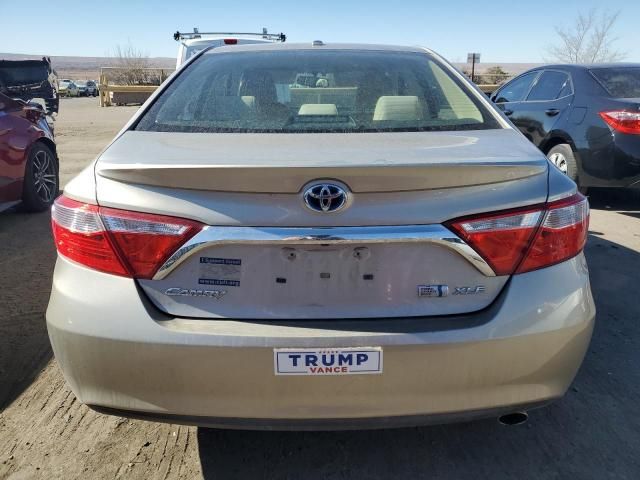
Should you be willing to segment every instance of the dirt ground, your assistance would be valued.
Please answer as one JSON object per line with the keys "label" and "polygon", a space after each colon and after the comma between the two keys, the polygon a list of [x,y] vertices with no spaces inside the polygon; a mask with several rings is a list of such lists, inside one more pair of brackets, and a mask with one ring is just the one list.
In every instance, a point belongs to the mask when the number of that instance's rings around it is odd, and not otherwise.
{"label": "dirt ground", "polygon": [[[503,427],[494,420],[444,426],[359,432],[287,433],[224,431],[137,421],[100,415],[79,404],[67,386],[51,354],[44,319],[55,255],[51,239],[48,214],[29,215],[16,211],[0,214],[0,432],[0,478],[169,479],[186,478],[343,479],[347,478],[504,479],[640,479],[640,418],[636,415],[640,388],[640,303],[635,292],[640,269],[640,197],[616,191],[593,191],[590,198],[593,210],[587,253],[599,316],[591,348],[577,379],[565,398],[552,406],[531,412],[529,423],[516,427]],[[96,99],[64,99],[56,126],[63,183],[87,164],[106,144],[136,109],[131,107],[98,108]]]}

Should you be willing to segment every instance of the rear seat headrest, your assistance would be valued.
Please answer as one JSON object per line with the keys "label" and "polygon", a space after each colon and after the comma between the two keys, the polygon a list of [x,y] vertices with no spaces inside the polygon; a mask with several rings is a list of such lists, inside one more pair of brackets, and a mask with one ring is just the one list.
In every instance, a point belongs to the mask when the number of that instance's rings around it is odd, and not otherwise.
{"label": "rear seat headrest", "polygon": [[335,104],[302,104],[298,112],[298,115],[338,115],[337,108]]}
{"label": "rear seat headrest", "polygon": [[255,96],[251,96],[245,95],[246,96],[241,96],[241,99],[244,104],[248,107],[252,109],[255,108]]}
{"label": "rear seat headrest", "polygon": [[423,119],[423,111],[422,106],[417,96],[381,96],[377,101],[373,117],[373,121],[410,121]]}

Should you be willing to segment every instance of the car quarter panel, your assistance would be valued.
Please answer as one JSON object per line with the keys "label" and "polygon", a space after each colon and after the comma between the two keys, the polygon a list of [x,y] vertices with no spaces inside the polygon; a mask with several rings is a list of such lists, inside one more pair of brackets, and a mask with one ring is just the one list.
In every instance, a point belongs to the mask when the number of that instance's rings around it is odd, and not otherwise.
{"label": "car quarter panel", "polygon": [[23,181],[27,161],[31,147],[38,139],[46,139],[52,142],[53,137],[49,130],[43,112],[0,94],[0,202],[9,202],[19,200],[22,196]]}
{"label": "car quarter panel", "polygon": [[571,139],[570,143],[576,152],[580,171],[580,186],[593,186],[598,187],[615,186],[626,187],[640,181],[640,136],[626,134],[614,131],[599,117],[599,112],[605,111],[630,109],[637,109],[640,102],[636,103],[616,100],[601,96],[590,96],[582,94],[576,97],[575,108],[584,109],[584,114],[567,120],[565,128]]}

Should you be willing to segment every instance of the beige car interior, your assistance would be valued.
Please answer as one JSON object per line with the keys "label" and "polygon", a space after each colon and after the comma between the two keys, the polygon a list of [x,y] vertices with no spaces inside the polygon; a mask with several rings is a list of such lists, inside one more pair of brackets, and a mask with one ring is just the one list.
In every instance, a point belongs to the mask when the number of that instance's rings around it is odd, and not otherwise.
{"label": "beige car interior", "polygon": [[423,120],[424,116],[423,112],[424,108],[417,96],[381,96],[377,101],[373,116],[373,121],[414,121]]}
{"label": "beige car interior", "polygon": [[298,112],[298,115],[338,115],[338,110],[335,104],[302,104]]}

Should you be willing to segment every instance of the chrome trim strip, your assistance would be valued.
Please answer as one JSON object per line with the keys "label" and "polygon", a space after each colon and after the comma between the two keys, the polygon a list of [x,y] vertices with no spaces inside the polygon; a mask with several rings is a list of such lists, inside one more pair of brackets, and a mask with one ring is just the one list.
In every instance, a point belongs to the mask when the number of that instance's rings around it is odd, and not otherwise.
{"label": "chrome trim strip", "polygon": [[454,251],[459,254],[486,276],[494,277],[495,273],[485,260],[472,249],[468,244],[442,225],[411,225],[405,226],[328,227],[296,227],[290,228],[268,227],[244,227],[206,226],[172,255],[160,268],[152,280],[161,280],[188,258],[200,250],[217,245],[238,244],[256,245],[275,244],[282,245],[293,244],[297,245],[316,244],[387,243],[422,243],[437,244]]}

